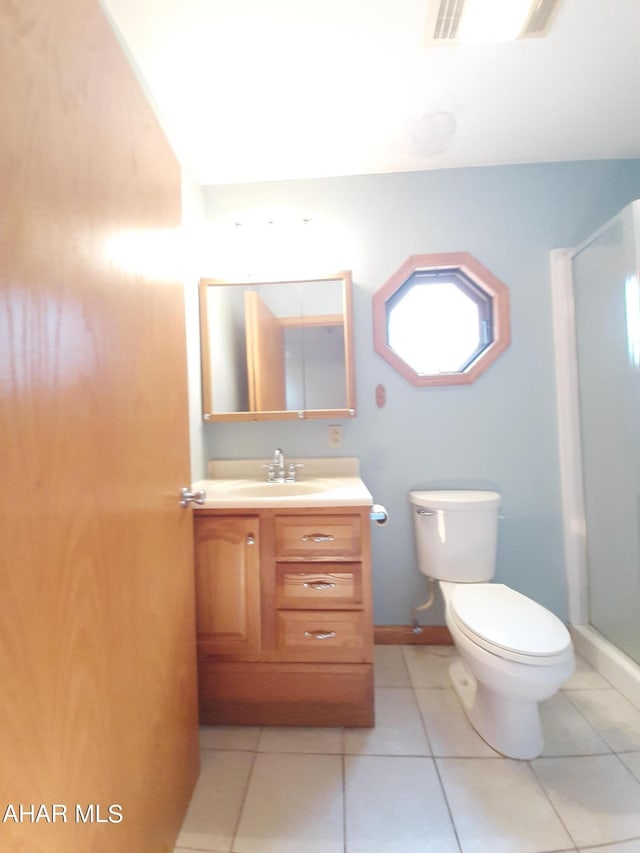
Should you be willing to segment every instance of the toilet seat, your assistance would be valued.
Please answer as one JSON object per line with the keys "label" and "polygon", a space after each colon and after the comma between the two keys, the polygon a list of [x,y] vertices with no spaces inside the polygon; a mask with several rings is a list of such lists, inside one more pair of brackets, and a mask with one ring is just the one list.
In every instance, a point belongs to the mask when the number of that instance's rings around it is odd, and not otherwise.
{"label": "toilet seat", "polygon": [[563,659],[572,648],[570,635],[565,625],[552,613],[541,605],[503,584],[477,583],[453,585],[450,598],[450,614],[456,625],[471,641],[499,657],[538,666],[552,665]]}

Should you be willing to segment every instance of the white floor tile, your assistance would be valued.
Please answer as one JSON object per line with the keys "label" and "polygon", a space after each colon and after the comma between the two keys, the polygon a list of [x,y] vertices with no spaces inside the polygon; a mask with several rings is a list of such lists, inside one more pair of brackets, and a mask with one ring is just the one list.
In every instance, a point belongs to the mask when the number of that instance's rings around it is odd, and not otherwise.
{"label": "white floor tile", "polygon": [[600,735],[614,751],[626,751],[640,749],[640,711],[616,690],[612,688],[605,690],[583,690],[567,692],[568,697],[578,708]]}
{"label": "white floor tile", "polygon": [[375,645],[374,650],[374,684],[379,687],[412,687],[411,682],[402,651],[402,647],[391,645]]}
{"label": "white floor tile", "polygon": [[201,772],[186,816],[177,841],[178,846],[208,851],[231,850],[231,844],[243,801],[254,755],[247,752],[201,750]]}
{"label": "white floor tile", "polygon": [[459,849],[433,760],[428,758],[385,756],[345,757],[346,809],[346,853],[458,853]]}
{"label": "white floor tile", "polygon": [[497,757],[498,753],[491,748],[476,732],[470,724],[459,700],[453,689],[443,688],[431,688],[415,690],[419,706],[424,722],[433,755],[443,757]]}
{"label": "white floor tile", "polygon": [[413,686],[417,688],[442,687],[450,687],[451,683],[448,674],[449,667],[458,656],[454,646],[403,646],[403,653]]}
{"label": "white floor tile", "polygon": [[205,749],[256,750],[261,730],[260,727],[230,726],[200,726],[200,748]]}
{"label": "white floor tile", "polygon": [[348,754],[390,755],[409,755],[420,756],[431,755],[421,716],[413,690],[400,688],[377,688],[375,692],[375,727],[371,729],[344,729],[344,751]]}
{"label": "white floor tile", "polygon": [[342,776],[342,758],[338,756],[259,753],[256,757],[233,848],[234,853],[344,853]]}
{"label": "white floor tile", "polygon": [[611,684],[591,666],[588,662],[578,655],[575,655],[576,667],[574,674],[563,684],[562,689],[570,690],[587,689],[604,689],[611,688]]}
{"label": "white floor tile", "polygon": [[631,771],[636,778],[640,781],[640,751],[635,751],[637,752],[621,753],[620,752],[619,757],[623,762]]}
{"label": "white floor tile", "polygon": [[264,727],[258,743],[258,752],[274,752],[336,754],[342,754],[342,730],[337,728],[271,727]]}
{"label": "white floor tile", "polygon": [[614,755],[559,758],[541,758],[532,762],[533,769],[577,845],[584,846],[624,840],[640,836],[640,784]]}
{"label": "white floor tile", "polygon": [[632,840],[610,845],[585,848],[581,849],[578,853],[640,853],[640,839],[636,839]]}
{"label": "white floor tile", "polygon": [[573,843],[527,763],[506,759],[492,759],[474,758],[469,759],[446,758],[437,760],[446,796],[449,803],[463,853],[534,853],[545,850],[559,850],[573,847]]}
{"label": "white floor tile", "polygon": [[575,706],[563,693],[560,692],[539,705],[545,744],[543,756],[561,756],[603,754],[610,752],[610,748]]}

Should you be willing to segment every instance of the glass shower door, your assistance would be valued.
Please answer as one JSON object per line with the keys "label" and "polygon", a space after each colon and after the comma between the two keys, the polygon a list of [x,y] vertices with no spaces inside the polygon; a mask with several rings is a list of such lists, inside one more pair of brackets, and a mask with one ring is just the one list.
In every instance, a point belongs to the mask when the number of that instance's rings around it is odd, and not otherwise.
{"label": "glass shower door", "polygon": [[572,258],[573,273],[586,530],[590,618],[591,625],[640,665],[640,283],[638,277],[638,260],[640,203],[636,202],[625,210]]}

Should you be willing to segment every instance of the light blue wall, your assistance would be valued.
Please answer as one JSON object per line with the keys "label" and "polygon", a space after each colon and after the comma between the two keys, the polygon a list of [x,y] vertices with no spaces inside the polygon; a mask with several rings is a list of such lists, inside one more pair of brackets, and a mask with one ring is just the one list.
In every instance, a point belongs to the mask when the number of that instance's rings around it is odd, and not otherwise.
{"label": "light blue wall", "polygon": [[[398,624],[410,622],[410,608],[425,598],[425,581],[417,571],[407,494],[411,488],[444,487],[494,488],[502,494],[504,518],[500,523],[497,578],[565,616],[566,603],[561,526],[549,270],[549,250],[573,246],[635,198],[640,197],[640,160],[463,169],[204,188],[208,222],[272,205],[327,219],[345,236],[342,266],[353,271],[358,418],[345,422],[342,454],[359,456],[362,474],[376,501],[385,504],[391,516],[387,527],[373,529],[375,623]],[[513,345],[472,386],[413,388],[373,351],[371,296],[410,254],[468,251],[510,287]],[[329,456],[326,421],[211,424],[204,427],[207,458],[269,457],[276,445],[295,456]],[[378,382],[387,386],[387,406],[378,410],[373,395]],[[440,605],[424,615],[424,623],[443,623]]]}

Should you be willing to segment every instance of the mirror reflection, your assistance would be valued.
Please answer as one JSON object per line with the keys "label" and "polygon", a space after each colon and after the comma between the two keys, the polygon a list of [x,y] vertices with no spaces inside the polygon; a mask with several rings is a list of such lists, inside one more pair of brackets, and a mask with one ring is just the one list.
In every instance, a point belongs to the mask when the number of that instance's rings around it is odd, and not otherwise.
{"label": "mirror reflection", "polygon": [[204,420],[254,420],[299,417],[355,416],[352,348],[351,273],[342,272],[317,279],[271,282],[231,282],[204,278],[200,283],[203,400]]}

